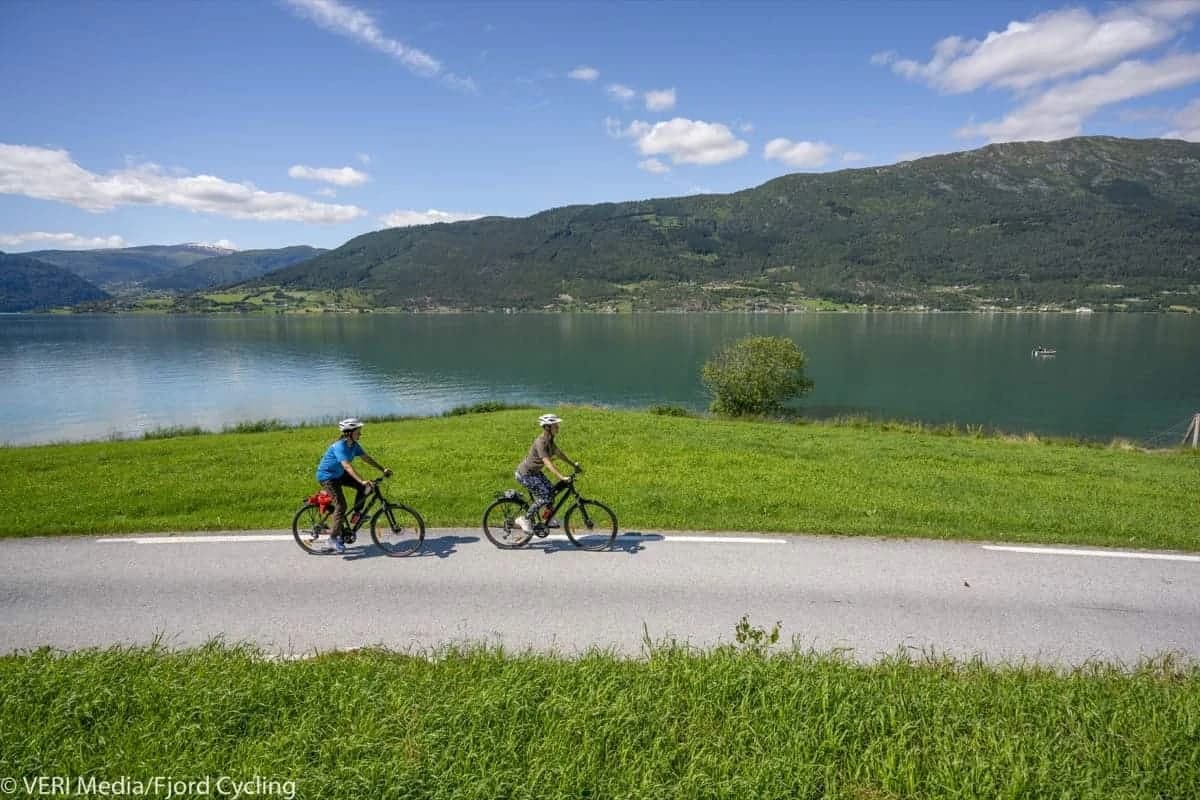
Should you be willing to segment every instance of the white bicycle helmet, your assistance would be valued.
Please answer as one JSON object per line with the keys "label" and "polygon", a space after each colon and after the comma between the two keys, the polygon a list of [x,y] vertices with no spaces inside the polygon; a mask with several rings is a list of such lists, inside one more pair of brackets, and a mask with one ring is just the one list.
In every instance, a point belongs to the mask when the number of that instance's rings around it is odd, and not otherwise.
{"label": "white bicycle helmet", "polygon": [[364,424],[360,419],[351,417],[343,420],[338,423],[339,430],[344,433],[362,428]]}
{"label": "white bicycle helmet", "polygon": [[545,426],[562,422],[561,418],[553,414],[545,414],[539,417],[539,425]]}

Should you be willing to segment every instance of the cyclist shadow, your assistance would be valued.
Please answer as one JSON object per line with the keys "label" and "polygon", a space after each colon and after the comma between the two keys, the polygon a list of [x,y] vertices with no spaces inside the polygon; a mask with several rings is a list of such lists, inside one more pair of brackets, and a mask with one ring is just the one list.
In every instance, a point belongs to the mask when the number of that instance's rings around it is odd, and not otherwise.
{"label": "cyclist shadow", "polygon": [[[611,547],[604,551],[598,552],[619,553],[635,555],[646,549],[645,545],[651,542],[660,542],[664,540],[664,536],[657,534],[647,534],[637,531],[626,531],[618,534]],[[581,551],[565,537],[561,539],[532,540],[527,549],[539,550],[545,554],[550,554],[561,552]]]}
{"label": "cyclist shadow", "polygon": [[[425,539],[420,552],[404,558],[412,560],[428,557],[447,558],[456,553],[458,545],[478,542],[481,537],[473,536],[465,536],[446,535]],[[373,544],[369,543],[362,545],[350,545],[342,558],[348,561],[379,557],[387,557],[387,553]]]}
{"label": "cyclist shadow", "polygon": [[477,536],[445,535],[434,538],[425,538],[421,551],[414,558],[429,557],[446,558],[457,552],[457,545],[479,542],[481,537]]}

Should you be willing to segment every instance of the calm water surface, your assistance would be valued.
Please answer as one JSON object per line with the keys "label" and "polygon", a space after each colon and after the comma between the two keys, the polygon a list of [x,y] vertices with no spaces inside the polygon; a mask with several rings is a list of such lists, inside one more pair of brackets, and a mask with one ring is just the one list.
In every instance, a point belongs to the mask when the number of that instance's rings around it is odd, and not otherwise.
{"label": "calm water surface", "polygon": [[[1185,315],[931,314],[360,315],[354,316],[0,316],[0,441],[19,444],[104,438],[178,425],[217,429],[241,421],[275,418],[290,422],[388,414],[437,414],[458,405],[493,400],[539,404],[592,403],[631,408],[666,402],[700,410],[708,404],[697,374],[702,364],[718,348],[746,334],[789,336],[807,352],[816,389],[801,405],[816,417],[842,413],[991,426],[1007,431],[1108,438],[1120,436],[1158,443],[1178,440],[1191,415],[1200,410],[1200,318]],[[1036,344],[1054,345],[1060,354],[1054,359],[1033,359],[1029,353]]]}

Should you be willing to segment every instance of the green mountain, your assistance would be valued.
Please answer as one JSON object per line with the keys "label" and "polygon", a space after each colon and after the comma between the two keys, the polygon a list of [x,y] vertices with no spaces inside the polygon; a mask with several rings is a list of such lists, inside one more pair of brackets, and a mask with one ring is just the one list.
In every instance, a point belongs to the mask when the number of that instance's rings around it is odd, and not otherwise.
{"label": "green mountain", "polygon": [[74,305],[82,302],[106,299],[109,295],[91,283],[60,267],[23,255],[12,255],[0,253],[0,312],[18,312]]}
{"label": "green mountain", "polygon": [[105,288],[117,288],[139,283],[202,260],[230,254],[235,251],[206,245],[184,244],[166,246],[156,245],[126,248],[76,251],[56,250],[37,251],[24,254],[29,257],[59,266]]}
{"label": "green mountain", "polygon": [[250,280],[270,272],[307,260],[326,251],[322,249],[305,246],[295,246],[286,248],[242,251],[200,260],[158,276],[147,279],[142,284],[143,288],[178,291],[194,291],[216,286]]}
{"label": "green mountain", "polygon": [[1200,301],[1200,143],[1084,137],[1061,141],[1002,144],[886,166],[818,174],[792,174],[742,192],[557,208],[522,219],[498,218],[381,231],[357,237],[341,247],[253,282],[288,289],[352,289],[379,305],[419,308],[575,307],[668,308],[786,307],[806,297],[889,306],[926,305],[939,308],[1014,307],[1046,303],[1148,308]]}

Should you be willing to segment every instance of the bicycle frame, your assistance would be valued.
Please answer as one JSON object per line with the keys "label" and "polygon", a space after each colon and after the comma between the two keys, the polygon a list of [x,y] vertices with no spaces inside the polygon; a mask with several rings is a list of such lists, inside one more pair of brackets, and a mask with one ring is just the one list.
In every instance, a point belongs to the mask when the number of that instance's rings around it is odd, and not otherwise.
{"label": "bicycle frame", "polygon": [[352,526],[349,522],[349,518],[353,511],[353,506],[347,507],[342,523],[343,528],[355,535],[368,520],[374,507],[385,500],[382,495],[380,483],[385,479],[381,477],[374,481],[374,488],[368,495],[367,499],[359,513],[359,518]]}
{"label": "bicycle frame", "polygon": [[[550,505],[551,509],[549,516],[552,517],[556,516],[562,507],[571,499],[581,500],[585,499],[578,491],[573,480],[562,487],[556,487],[555,496]],[[545,527],[545,519],[538,518],[534,520],[535,527]],[[531,510],[537,502],[531,491],[530,493],[531,502],[529,506]]]}

